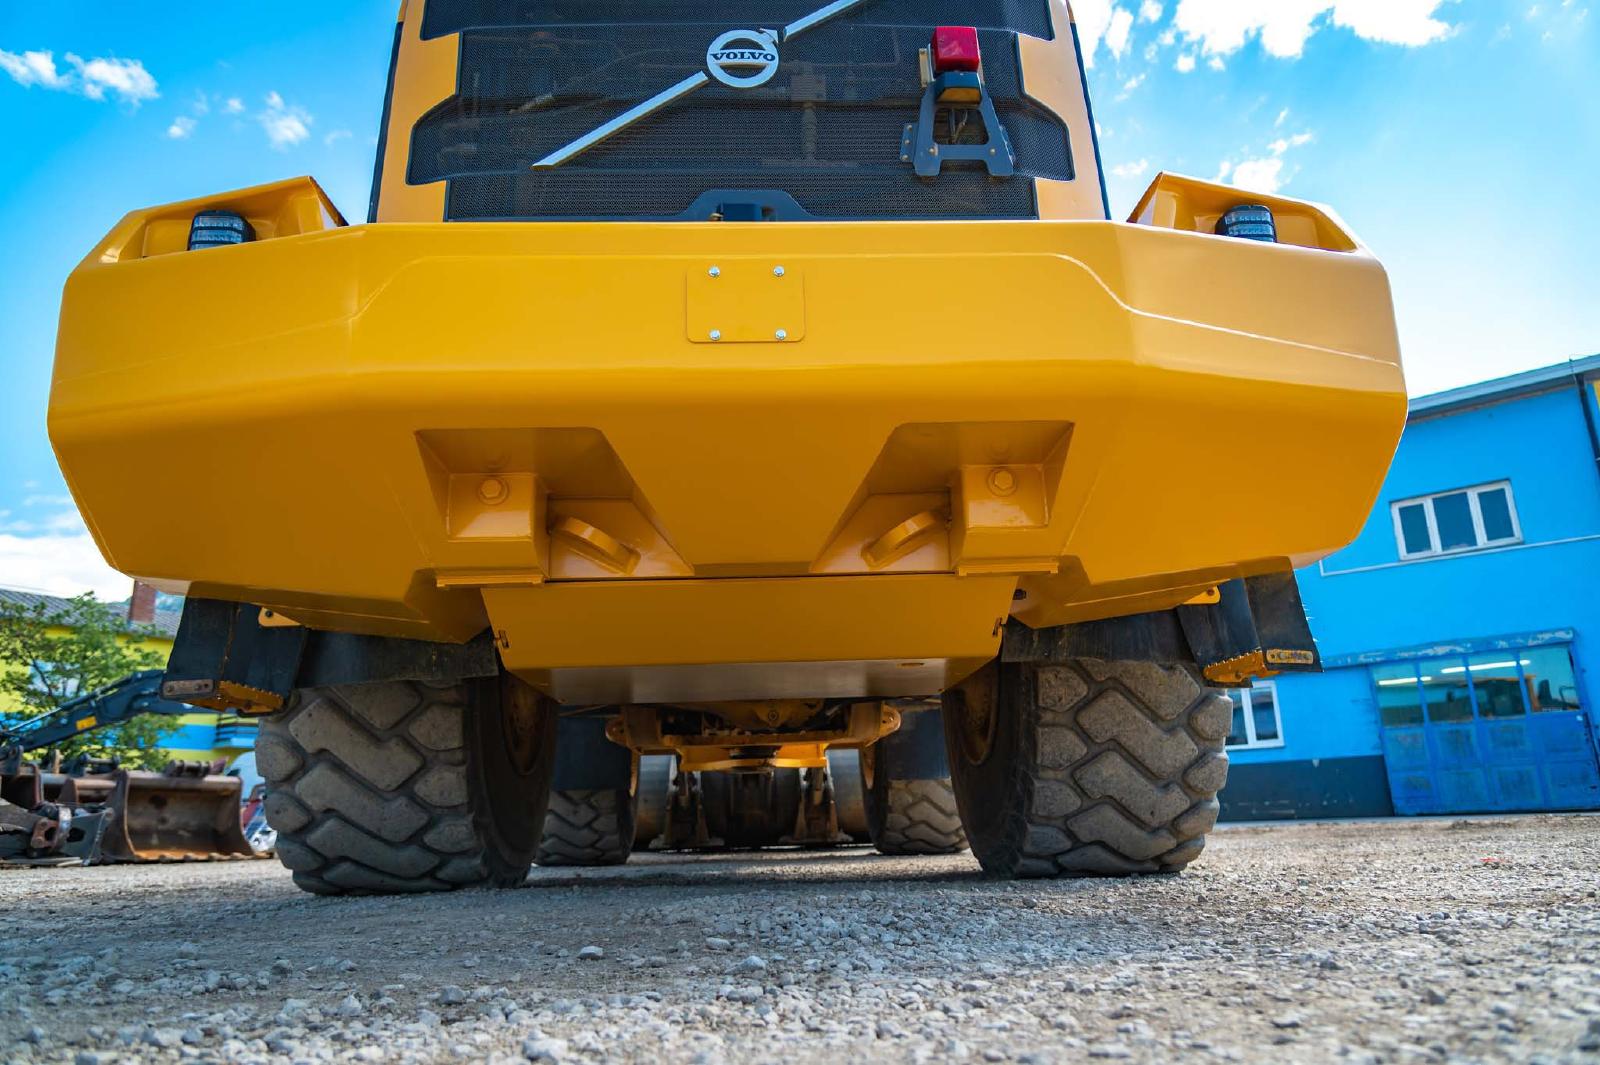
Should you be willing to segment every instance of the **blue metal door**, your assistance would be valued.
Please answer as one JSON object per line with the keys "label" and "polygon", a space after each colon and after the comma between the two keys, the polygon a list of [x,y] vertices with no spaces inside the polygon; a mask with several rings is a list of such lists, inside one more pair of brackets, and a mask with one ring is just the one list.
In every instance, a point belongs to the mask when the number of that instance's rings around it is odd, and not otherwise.
{"label": "blue metal door", "polygon": [[1382,723],[1382,743],[1395,810],[1403,814],[1551,811],[1600,808],[1600,771],[1586,713],[1578,703],[1565,648],[1454,656],[1373,667]]}

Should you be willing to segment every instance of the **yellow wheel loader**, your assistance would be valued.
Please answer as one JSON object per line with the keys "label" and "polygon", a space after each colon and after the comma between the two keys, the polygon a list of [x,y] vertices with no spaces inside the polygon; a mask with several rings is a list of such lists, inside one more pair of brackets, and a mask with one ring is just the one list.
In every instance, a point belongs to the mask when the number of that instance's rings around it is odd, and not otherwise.
{"label": "yellow wheel loader", "polygon": [[1178,871],[1199,854],[1226,774],[1227,686],[1320,664],[1291,572],[1352,540],[1373,502],[1403,425],[1405,394],[1385,270],[1333,213],[1315,205],[1161,173],[1125,222],[1110,218],[1071,13],[1063,0],[734,0],[718,5],[567,0],[408,0],[398,19],[369,219],[351,226],[307,177],[132,212],[90,253],[66,284],[49,424],[64,473],[108,561],[188,600],[162,690],[167,698],[265,716],[257,755],[282,861],[315,893],[410,891],[521,882],[541,842],[562,717],[589,712],[628,756],[673,753],[682,772],[822,768],[831,749],[864,751],[891,805],[926,768],[882,755],[905,719],[893,700],[942,695],[947,767],[965,835],[985,871],[1007,877]]}

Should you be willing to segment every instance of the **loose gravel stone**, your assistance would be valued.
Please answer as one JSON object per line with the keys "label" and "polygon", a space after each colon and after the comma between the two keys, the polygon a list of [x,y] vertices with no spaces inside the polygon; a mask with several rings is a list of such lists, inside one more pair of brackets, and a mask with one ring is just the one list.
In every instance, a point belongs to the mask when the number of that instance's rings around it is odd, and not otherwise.
{"label": "loose gravel stone", "polygon": [[886,859],[864,850],[637,857],[615,870],[536,870],[524,891],[327,900],[299,894],[273,863],[0,871],[0,912],[7,914],[9,952],[0,964],[0,1016],[13,1022],[0,1061],[22,1065],[196,1060],[258,1065],[552,1061],[618,1065],[781,1061],[788,1065],[837,1065],[837,1061],[1070,1063],[1075,1061],[1325,1063],[1600,1063],[1600,819],[1576,816],[1219,828],[1202,859],[1179,877],[1003,883],[981,879],[970,856]]}

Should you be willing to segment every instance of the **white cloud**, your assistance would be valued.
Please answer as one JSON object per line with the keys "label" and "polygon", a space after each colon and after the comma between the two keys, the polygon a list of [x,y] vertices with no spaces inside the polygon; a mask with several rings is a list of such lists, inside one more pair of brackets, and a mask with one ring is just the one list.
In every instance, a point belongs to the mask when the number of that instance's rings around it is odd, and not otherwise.
{"label": "white cloud", "polygon": [[279,92],[273,91],[265,99],[266,109],[256,116],[267,135],[270,145],[277,150],[286,150],[307,140],[310,135],[310,128],[314,123],[314,118],[302,108],[286,104]]}
{"label": "white cloud", "polygon": [[38,86],[55,91],[74,92],[96,101],[104,100],[109,92],[133,107],[159,97],[158,85],[140,61],[108,57],[99,57],[87,60],[73,53],[66,53],[65,58],[72,71],[58,70],[52,51],[30,51],[19,54],[0,50],[0,67],[17,83],[26,87]]}
{"label": "white cloud", "polygon": [[1164,12],[1163,4],[1155,0],[1143,0],[1139,10],[1139,17],[1141,21],[1154,23],[1160,20]]}
{"label": "white cloud", "polygon": [[211,105],[205,94],[201,92],[197,92],[191,107],[192,112],[197,116],[203,116],[209,113]]}
{"label": "white cloud", "polygon": [[1117,6],[1113,12],[1105,34],[1106,47],[1116,59],[1120,60],[1127,51],[1134,16],[1126,9]]}
{"label": "white cloud", "polygon": [[1348,29],[1365,40],[1416,47],[1447,37],[1453,27],[1433,16],[1446,0],[1218,0],[1179,0],[1172,24],[1189,40],[1198,43],[1207,55],[1228,55],[1244,46],[1249,39],[1257,37],[1267,53],[1284,58],[1299,57],[1308,38],[1327,24]]}
{"label": "white cloud", "polygon": [[1231,177],[1231,183],[1240,188],[1269,194],[1276,193],[1290,181],[1299,168],[1289,166],[1285,157],[1290,151],[1312,143],[1316,137],[1308,130],[1274,140],[1267,147],[1268,155],[1256,157],[1249,147],[1240,150],[1246,157],[1242,162],[1223,161],[1215,181],[1219,182]]}
{"label": "white cloud", "polygon": [[[76,509],[53,514],[38,525],[28,522],[5,522],[6,512],[0,512],[0,585],[71,597],[90,590],[103,600],[116,601],[127,597],[130,587],[129,578],[113,570],[106,564]],[[43,535],[18,535],[36,528],[47,530]]]}
{"label": "white cloud", "polygon": [[1190,54],[1183,54],[1178,57],[1174,65],[1174,69],[1181,73],[1186,73],[1191,72],[1195,69],[1196,63],[1195,55]]}
{"label": "white cloud", "polygon": [[337,129],[329,132],[324,138],[324,145],[330,147],[343,140],[351,138],[353,135],[351,131],[347,129]]}
{"label": "white cloud", "polygon": [[1226,64],[1222,57],[1214,55],[1208,59],[1208,66],[1211,70],[1220,72],[1226,70]]}
{"label": "white cloud", "polygon": [[237,97],[229,97],[224,104],[224,109],[226,113],[236,115],[241,113],[245,110],[245,106],[242,100]]}
{"label": "white cloud", "polygon": [[1315,137],[1310,131],[1295,134],[1287,138],[1280,138],[1268,146],[1272,154],[1280,156],[1290,149],[1300,147],[1311,142]]}
{"label": "white cloud", "polygon": [[108,92],[115,94],[124,102],[136,107],[143,101],[156,99],[159,95],[157,83],[140,61],[115,58],[96,58],[86,61],[69,52],[65,58],[77,69],[82,85],[82,93],[93,100],[103,100]]}
{"label": "white cloud", "polygon": [[1281,127],[1287,119],[1290,113],[1290,109],[1285,106],[1278,114],[1274,122],[1274,128]]}
{"label": "white cloud", "polygon": [[197,120],[188,116],[179,116],[173,120],[166,131],[166,136],[170,139],[188,139],[193,133],[197,124]]}
{"label": "white cloud", "polygon": [[71,79],[57,70],[52,51],[29,51],[18,54],[0,49],[0,66],[17,84],[27,87],[38,85],[48,89],[65,90],[71,88]]}
{"label": "white cloud", "polygon": [[1147,159],[1141,159],[1136,162],[1122,163],[1112,168],[1112,175],[1121,178],[1136,178],[1141,176],[1149,170],[1149,163]]}
{"label": "white cloud", "polygon": [[1284,161],[1279,156],[1261,159],[1250,159],[1237,164],[1232,171],[1232,184],[1237,188],[1269,194],[1276,193],[1285,181],[1283,175]]}
{"label": "white cloud", "polygon": [[1075,23],[1085,66],[1090,68],[1094,66],[1096,53],[1112,18],[1112,0],[1079,0],[1072,5]]}

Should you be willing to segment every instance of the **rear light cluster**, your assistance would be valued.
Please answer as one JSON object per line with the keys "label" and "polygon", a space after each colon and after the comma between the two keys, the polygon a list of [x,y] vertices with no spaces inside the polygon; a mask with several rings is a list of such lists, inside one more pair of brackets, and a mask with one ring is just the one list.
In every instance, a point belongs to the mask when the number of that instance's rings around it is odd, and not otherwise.
{"label": "rear light cluster", "polygon": [[973,27],[942,26],[935,29],[929,49],[929,59],[936,88],[938,103],[942,105],[968,106],[977,104],[982,101],[981,55],[977,29]]}
{"label": "rear light cluster", "polygon": [[244,217],[234,212],[211,210],[200,212],[193,217],[188,243],[188,250],[192,251],[207,248],[240,244],[253,241],[256,237],[253,228]]}
{"label": "rear light cluster", "polygon": [[960,165],[981,164],[992,178],[1011,178],[1015,171],[1015,154],[993,103],[984,86],[979,34],[975,26],[939,26],[934,29],[929,46],[921,51],[920,60],[923,94],[917,121],[904,127],[901,143],[901,160],[912,164],[919,179],[937,178],[947,162]]}
{"label": "rear light cluster", "polygon": [[1223,213],[1216,224],[1215,230],[1216,234],[1237,238],[1277,243],[1277,236],[1274,218],[1270,209],[1262,205],[1238,205]]}

